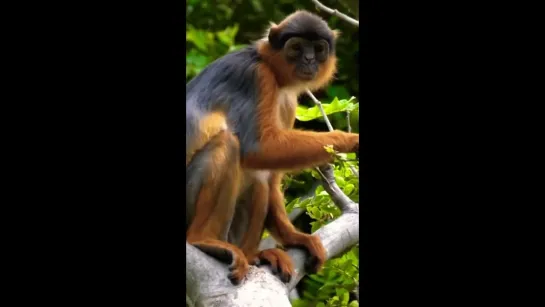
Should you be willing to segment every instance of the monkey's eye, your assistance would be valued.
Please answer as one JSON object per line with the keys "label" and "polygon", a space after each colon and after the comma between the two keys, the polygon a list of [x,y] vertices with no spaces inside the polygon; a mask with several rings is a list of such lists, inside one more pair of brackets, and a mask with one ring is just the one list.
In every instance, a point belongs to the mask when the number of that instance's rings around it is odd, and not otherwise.
{"label": "monkey's eye", "polygon": [[292,50],[296,51],[300,51],[301,50],[301,46],[299,44],[295,44],[292,46]]}
{"label": "monkey's eye", "polygon": [[323,52],[324,48],[322,47],[324,46],[318,45],[315,46],[315,51],[318,53]]}

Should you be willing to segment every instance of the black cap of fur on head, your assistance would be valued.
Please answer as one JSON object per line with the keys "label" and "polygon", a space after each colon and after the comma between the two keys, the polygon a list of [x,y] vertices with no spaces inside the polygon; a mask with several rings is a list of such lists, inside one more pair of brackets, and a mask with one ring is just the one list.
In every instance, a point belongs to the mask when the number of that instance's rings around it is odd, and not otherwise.
{"label": "black cap of fur on head", "polygon": [[328,42],[330,53],[334,53],[335,38],[336,34],[331,30],[326,22],[320,17],[306,11],[297,11],[288,17],[278,25],[274,25],[270,28],[268,39],[270,44],[273,48],[278,50],[282,49],[286,41],[293,37],[301,37],[310,40],[324,39]]}

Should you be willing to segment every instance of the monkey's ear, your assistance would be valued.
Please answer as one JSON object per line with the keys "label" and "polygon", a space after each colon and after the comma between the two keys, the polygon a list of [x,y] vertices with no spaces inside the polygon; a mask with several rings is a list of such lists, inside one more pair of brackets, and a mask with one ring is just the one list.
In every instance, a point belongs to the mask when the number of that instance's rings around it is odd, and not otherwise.
{"label": "monkey's ear", "polygon": [[334,40],[337,40],[341,34],[341,31],[336,29],[334,30],[332,30]]}
{"label": "monkey's ear", "polygon": [[270,22],[270,27],[268,31],[268,39],[270,44],[272,45],[276,45],[277,38],[280,31],[280,27],[274,23],[272,22]]}

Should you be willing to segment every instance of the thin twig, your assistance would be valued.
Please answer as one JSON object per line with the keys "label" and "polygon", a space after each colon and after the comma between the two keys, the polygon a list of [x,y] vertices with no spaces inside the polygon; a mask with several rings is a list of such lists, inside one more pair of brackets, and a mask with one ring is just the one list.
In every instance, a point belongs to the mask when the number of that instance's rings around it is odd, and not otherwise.
{"label": "thin twig", "polygon": [[347,119],[347,129],[350,134],[352,132],[350,120],[350,111],[347,111],[346,117]]}
{"label": "thin twig", "polygon": [[334,130],[324,110],[321,102],[313,95],[311,91],[307,89],[306,92],[316,105],[317,105],[321,112],[324,119],[329,130],[329,131],[333,131]]}
{"label": "thin twig", "polygon": [[357,27],[359,27],[359,21],[348,16],[342,13],[335,9],[332,9],[322,4],[318,1],[316,0],[312,0],[312,1],[318,8],[319,9],[324,11],[335,16],[337,16],[341,19],[342,19],[351,24]]}
{"label": "thin twig", "polygon": [[[319,108],[325,121],[327,126],[328,126],[329,131],[334,131],[334,130],[324,110],[321,102],[313,95],[311,91],[307,89],[306,92],[307,94]],[[354,175],[355,176],[359,178],[359,172],[351,165],[349,165],[349,168]]]}

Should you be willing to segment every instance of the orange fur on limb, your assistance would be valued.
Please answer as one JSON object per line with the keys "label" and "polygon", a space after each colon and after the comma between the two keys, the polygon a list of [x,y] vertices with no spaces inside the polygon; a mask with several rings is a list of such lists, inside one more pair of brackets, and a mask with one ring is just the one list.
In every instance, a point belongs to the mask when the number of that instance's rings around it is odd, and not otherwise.
{"label": "orange fur on limb", "polygon": [[269,214],[267,215],[266,226],[269,231],[276,241],[287,247],[289,246],[302,247],[306,248],[312,257],[311,262],[311,270],[315,272],[319,270],[326,260],[326,251],[318,237],[307,234],[297,231],[289,219],[284,203],[284,196],[281,189],[282,173],[275,173],[271,179],[271,183],[269,201]]}
{"label": "orange fur on limb", "polygon": [[250,261],[257,253],[264,227],[265,219],[267,215],[269,192],[269,187],[267,183],[264,183],[258,180],[255,180],[252,189],[251,203],[249,205],[249,222],[248,229],[244,235],[241,244],[241,248],[243,252]]}

